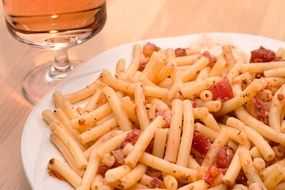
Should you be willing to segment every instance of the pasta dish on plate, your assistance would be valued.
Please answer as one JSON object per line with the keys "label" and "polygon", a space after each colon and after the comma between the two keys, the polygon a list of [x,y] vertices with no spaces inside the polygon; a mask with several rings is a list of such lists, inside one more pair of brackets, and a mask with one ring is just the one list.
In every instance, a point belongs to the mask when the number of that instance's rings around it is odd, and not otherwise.
{"label": "pasta dish on plate", "polygon": [[238,190],[285,189],[285,120],[283,120],[285,113],[285,50],[281,48],[276,52],[262,47],[251,51],[250,58],[240,49],[232,45],[216,45],[170,48],[161,48],[151,43],[133,45],[132,60],[127,64],[125,59],[118,59],[114,73],[104,69],[99,77],[86,87],[67,94],[57,91],[53,93],[54,110],[47,109],[41,114],[51,130],[50,140],[62,155],[65,161],[52,157],[47,165],[50,176],[65,180],[76,190],[115,189],[149,189],[216,190],[233,189]]}

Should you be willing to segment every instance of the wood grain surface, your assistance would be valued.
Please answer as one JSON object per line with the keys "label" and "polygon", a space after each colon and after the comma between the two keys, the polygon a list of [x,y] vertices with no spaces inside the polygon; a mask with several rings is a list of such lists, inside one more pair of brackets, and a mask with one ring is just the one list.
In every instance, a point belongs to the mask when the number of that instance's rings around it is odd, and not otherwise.
{"label": "wood grain surface", "polygon": [[[104,28],[97,36],[85,43],[70,50],[70,58],[85,61],[108,49],[129,42],[150,38],[182,35],[195,33],[216,32],[226,32],[245,33],[269,37],[280,40],[285,40],[285,22],[284,24],[285,13],[284,9],[285,5],[285,0],[171,0],[107,0],[108,19]],[[0,21],[0,134],[0,190],[26,190],[30,188],[24,174],[22,167],[20,155],[20,146],[21,134],[25,120],[33,107],[23,97],[21,93],[21,83],[26,73],[36,66],[53,59],[53,53],[47,50],[41,50],[28,46],[17,41],[9,34],[6,28],[1,4]]]}

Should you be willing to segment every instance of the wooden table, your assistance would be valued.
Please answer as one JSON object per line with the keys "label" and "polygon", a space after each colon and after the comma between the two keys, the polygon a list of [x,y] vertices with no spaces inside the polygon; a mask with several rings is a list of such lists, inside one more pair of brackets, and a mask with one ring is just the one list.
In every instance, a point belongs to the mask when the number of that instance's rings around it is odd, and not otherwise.
{"label": "wooden table", "polygon": [[[284,22],[285,14],[284,10],[285,4],[284,0],[201,0],[119,0],[108,0],[108,19],[104,29],[95,37],[84,44],[71,49],[70,54],[73,59],[87,60],[108,49],[128,42],[150,38],[182,35],[194,33],[209,32],[227,32],[246,33],[270,37],[280,40],[285,40],[285,26]],[[34,105],[29,104],[23,97],[21,93],[21,83],[26,73],[34,67],[47,61],[52,60],[53,56],[51,52],[33,48],[18,42],[12,38],[6,29],[3,17],[0,22],[0,132],[0,189],[7,190],[21,190],[30,189],[22,168],[20,157],[20,142],[21,134],[25,120],[32,109]],[[0,16],[3,16],[3,11],[1,11]]]}

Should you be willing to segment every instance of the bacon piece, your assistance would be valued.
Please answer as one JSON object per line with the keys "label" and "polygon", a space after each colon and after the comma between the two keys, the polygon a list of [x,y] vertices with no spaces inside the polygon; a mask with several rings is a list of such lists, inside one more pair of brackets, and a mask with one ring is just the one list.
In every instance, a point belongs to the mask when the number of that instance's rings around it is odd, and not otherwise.
{"label": "bacon piece", "polygon": [[141,131],[137,129],[135,129],[133,130],[128,133],[126,138],[124,142],[122,143],[121,148],[123,148],[126,144],[131,143],[134,145],[139,137],[141,133]]}
{"label": "bacon piece", "polygon": [[193,145],[192,143],[193,148],[194,148],[200,153],[202,154],[200,155],[206,155],[206,154],[210,148],[211,147],[211,143],[209,139],[200,133],[196,131],[195,130],[193,137]]}
{"label": "bacon piece", "polygon": [[110,168],[104,164],[100,163],[98,167],[98,169],[97,173],[103,176],[104,178],[105,176],[106,171]]}
{"label": "bacon piece", "polygon": [[209,53],[210,52],[206,51],[202,53],[203,56],[207,58],[209,62],[208,65],[209,67],[213,67],[215,64],[217,60],[217,58]]}
{"label": "bacon piece", "polygon": [[175,56],[177,57],[186,56],[187,52],[186,54],[186,49],[184,48],[176,48],[175,51]]}
{"label": "bacon piece", "polygon": [[144,56],[149,57],[151,56],[153,52],[161,50],[160,49],[160,48],[156,46],[156,45],[149,42],[147,43],[143,46],[143,52]]}
{"label": "bacon piece", "polygon": [[203,180],[209,184],[210,185],[214,184],[215,180],[221,173],[221,172],[218,168],[214,166],[210,166],[210,168],[209,166],[205,176],[204,175]]}
{"label": "bacon piece", "polygon": [[115,149],[117,150],[113,150],[112,153],[115,158],[116,162],[115,164],[116,166],[123,165],[124,163],[125,156],[123,152],[123,149]]}
{"label": "bacon piece", "polygon": [[267,49],[261,46],[260,48],[255,50],[251,51],[251,56],[250,61],[251,63],[262,62],[266,62],[275,61],[276,59],[277,58],[278,61],[278,58],[276,56],[275,52],[269,49]]}
{"label": "bacon piece", "polygon": [[234,150],[230,147],[222,147],[219,151],[217,156],[216,159],[216,164],[218,168],[228,168],[234,155]]}
{"label": "bacon piece", "polygon": [[223,102],[227,100],[232,98],[233,97],[233,93],[232,88],[230,82],[227,78],[226,78],[221,81],[211,85],[209,88],[213,95],[213,100],[215,100],[219,99]]}
{"label": "bacon piece", "polygon": [[157,188],[162,187],[163,182],[159,179],[159,178],[155,177],[150,181],[150,184],[153,188]]}

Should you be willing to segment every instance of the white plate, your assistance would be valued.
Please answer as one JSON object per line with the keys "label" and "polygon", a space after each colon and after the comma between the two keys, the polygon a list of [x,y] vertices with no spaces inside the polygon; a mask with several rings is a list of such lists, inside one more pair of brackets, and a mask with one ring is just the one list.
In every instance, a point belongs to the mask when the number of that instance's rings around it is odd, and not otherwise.
{"label": "white plate", "polygon": [[[114,70],[116,62],[120,58],[126,58],[127,62],[129,62],[131,58],[131,54],[133,43],[114,48],[109,50],[95,57],[86,63],[81,65],[64,81],[61,84],[51,91],[39,101],[30,114],[25,124],[22,135],[21,146],[21,157],[24,170],[32,189],[41,190],[68,190],[72,189],[67,183],[56,179],[49,176],[47,172],[47,164],[50,158],[55,157],[60,159],[61,157],[56,148],[51,144],[49,139],[50,131],[48,127],[42,119],[41,113],[45,108],[53,109],[51,95],[55,90],[59,90],[65,93],[75,91],[93,81],[97,78],[99,73],[95,71],[105,69]],[[242,34],[220,33],[212,33],[208,34],[198,34],[186,36],[145,40],[154,43],[163,48],[172,47],[172,48],[183,47],[187,47],[191,44],[207,40],[214,42],[230,43],[249,53],[251,50],[256,49],[260,46],[276,50],[280,47],[285,47],[285,43],[275,40],[267,38]],[[143,42],[135,42],[139,44]]]}

